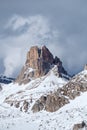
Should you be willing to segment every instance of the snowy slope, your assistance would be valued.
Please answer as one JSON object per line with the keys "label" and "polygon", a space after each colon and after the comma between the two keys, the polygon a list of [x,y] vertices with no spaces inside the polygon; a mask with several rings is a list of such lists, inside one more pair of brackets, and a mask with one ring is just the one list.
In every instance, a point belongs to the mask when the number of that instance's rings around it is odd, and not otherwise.
{"label": "snowy slope", "polygon": [[[36,113],[32,114],[31,108],[34,102],[42,95],[44,95],[51,92],[51,91],[55,91],[59,88],[63,87],[63,85],[67,83],[67,80],[63,78],[59,78],[55,75],[53,70],[51,70],[49,74],[41,78],[34,80],[33,80],[29,83],[25,85],[20,86],[17,84],[13,84],[5,85],[0,93],[0,130],[42,130],[72,130],[74,124],[81,122],[84,120],[87,124],[87,92],[82,92],[80,96],[79,96],[73,100],[70,100],[70,103],[64,106],[57,111],[52,113],[46,112],[47,111],[43,111]],[[17,100],[22,102],[24,100],[30,101],[31,96],[33,101],[32,104],[30,106],[28,113],[22,112],[17,108],[13,107],[15,106],[10,107],[8,104],[4,103],[4,101],[7,96],[8,98],[9,96],[8,101],[17,101]],[[83,82],[87,83],[86,74],[87,76],[87,71],[84,71],[79,74],[78,75],[79,79],[77,77],[75,78],[82,82],[85,81]],[[73,81],[73,82],[76,81],[74,76]]]}
{"label": "snowy slope", "polygon": [[66,105],[56,112],[52,113],[47,113],[49,112],[44,111],[34,114],[30,112],[26,114],[27,113],[20,112],[18,109],[14,108],[7,108],[9,107],[5,106],[6,107],[0,106],[0,130],[17,130],[25,130],[23,129],[30,130],[72,130],[74,124],[84,121],[87,122],[87,92],[83,93],[82,94],[82,95],[78,97],[74,100],[70,102],[70,103]]}
{"label": "snowy slope", "polygon": [[[0,93],[0,104],[6,99],[7,102],[11,102],[20,101],[21,103],[25,100],[29,102],[30,102],[30,101],[32,97],[32,101],[33,103],[43,95],[45,95],[52,92],[57,90],[58,88],[63,86],[64,85],[69,81],[63,78],[59,78],[54,74],[54,70],[52,69],[46,76],[39,78],[35,80],[33,80],[27,84],[25,85],[21,85],[21,86],[17,84],[14,84],[12,83],[7,86],[8,85],[4,85],[3,89]],[[31,110],[31,107],[30,108]]]}

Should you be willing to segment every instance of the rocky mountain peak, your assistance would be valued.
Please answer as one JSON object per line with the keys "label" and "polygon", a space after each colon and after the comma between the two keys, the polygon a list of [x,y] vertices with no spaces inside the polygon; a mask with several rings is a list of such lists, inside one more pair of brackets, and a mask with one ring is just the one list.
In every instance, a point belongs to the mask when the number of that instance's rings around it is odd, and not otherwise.
{"label": "rocky mountain peak", "polygon": [[41,48],[37,46],[33,46],[29,49],[31,50],[27,53],[27,58],[24,66],[21,72],[17,78],[16,82],[18,82],[20,84],[25,83],[23,84],[27,83],[32,79],[33,79],[46,75],[49,71],[51,69],[55,66],[53,65],[56,65],[58,69],[59,76],[62,76],[62,72],[63,74],[67,74],[67,73],[64,68],[63,69],[62,63],[58,57],[56,55],[55,59],[52,54],[46,46],[42,46]]}
{"label": "rocky mountain peak", "polygon": [[36,78],[44,75],[49,71],[50,67],[50,65],[52,65],[54,58],[53,60],[53,56],[46,46],[44,46],[41,48],[38,47],[38,46],[35,46],[31,47],[29,52],[27,54],[27,59],[25,64],[28,68],[32,68],[33,70],[33,75],[30,77],[35,77]]}
{"label": "rocky mountain peak", "polygon": [[27,56],[26,65],[27,65],[31,68],[36,69],[40,69],[39,65],[40,67],[42,62],[43,64],[46,63],[52,64],[54,59],[53,60],[53,55],[51,53],[48,49],[48,48],[45,47],[47,46],[42,46],[44,47],[40,48],[37,46],[33,46],[32,48],[31,46],[29,53],[28,51]]}

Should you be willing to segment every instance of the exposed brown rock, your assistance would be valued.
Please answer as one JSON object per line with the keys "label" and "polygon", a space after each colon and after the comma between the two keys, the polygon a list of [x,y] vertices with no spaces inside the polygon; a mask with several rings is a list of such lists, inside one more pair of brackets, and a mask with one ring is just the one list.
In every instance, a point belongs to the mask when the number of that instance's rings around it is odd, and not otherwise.
{"label": "exposed brown rock", "polygon": [[41,111],[42,109],[43,111],[44,106],[40,101],[39,103],[39,99],[38,102],[37,100],[32,109],[34,113],[37,112]]}
{"label": "exposed brown rock", "polygon": [[41,98],[37,101],[36,102],[32,108],[32,111],[35,112],[42,111],[40,110],[45,109],[47,111],[52,112],[56,111],[64,105],[68,103],[69,103],[68,99],[63,96],[59,96],[57,93],[53,93],[55,94],[51,94],[46,96],[41,96]]}
{"label": "exposed brown rock", "polygon": [[84,121],[82,123],[76,124],[74,125],[73,130],[82,130],[83,128],[87,128],[87,126]]}
{"label": "exposed brown rock", "polygon": [[23,106],[22,108],[26,113],[28,110],[28,108],[29,104],[26,100],[23,102]]}
{"label": "exposed brown rock", "polygon": [[46,74],[49,70],[50,68],[51,63],[52,65],[54,58],[53,60],[53,56],[48,49],[47,49],[44,45],[41,49],[36,46],[37,47],[32,47],[28,53],[27,56],[26,66],[27,65],[31,68],[35,69],[36,71],[37,72],[33,75],[36,77],[38,77]]}
{"label": "exposed brown rock", "polygon": [[53,60],[53,56],[48,49],[47,49],[44,45],[41,49],[36,46],[34,47],[32,47],[28,53],[27,56],[26,66],[27,66],[34,69],[35,71],[33,76],[32,74],[32,78],[34,76],[35,77],[39,77],[44,75],[49,71],[50,67],[50,66],[53,62],[54,58]]}
{"label": "exposed brown rock", "polygon": [[40,77],[46,75],[49,71],[54,65],[57,65],[59,76],[62,76],[61,73],[67,74],[67,73],[64,68],[63,69],[62,63],[59,58],[55,57],[54,59],[53,56],[46,46],[44,46],[41,48],[40,48],[37,46],[33,46],[27,54],[27,59],[25,64],[16,80],[16,82],[18,82],[20,84],[24,83],[24,84],[28,83],[32,79]]}
{"label": "exposed brown rock", "polygon": [[67,103],[69,103],[68,98],[67,100],[64,96],[54,95],[56,94],[52,95],[48,95],[47,98],[45,107],[46,111],[52,112],[56,111],[60,108]]}

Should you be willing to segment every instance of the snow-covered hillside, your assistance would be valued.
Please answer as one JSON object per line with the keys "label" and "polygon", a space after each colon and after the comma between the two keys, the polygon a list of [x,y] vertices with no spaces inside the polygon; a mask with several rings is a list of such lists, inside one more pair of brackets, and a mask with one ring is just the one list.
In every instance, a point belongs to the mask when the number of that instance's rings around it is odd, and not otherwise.
{"label": "snow-covered hillside", "polygon": [[[57,111],[52,113],[51,112],[47,112],[43,110],[37,113],[33,113],[31,110],[31,108],[37,99],[38,99],[43,95],[51,94],[51,92],[55,92],[58,88],[62,88],[64,84],[65,85],[66,85],[68,81],[66,79],[62,78],[58,78],[56,74],[55,76],[55,69],[52,69],[46,76],[33,80],[29,83],[25,85],[21,85],[15,84],[12,83],[8,85],[4,85],[3,89],[4,90],[0,91],[0,130],[25,130],[23,129],[28,130],[73,130],[73,128],[74,124],[79,123],[83,121],[86,123],[87,123],[87,92],[81,92],[80,95],[73,100],[68,100],[71,102],[66,105],[62,107]],[[86,77],[87,73],[87,71],[83,71],[72,79],[71,78],[70,82],[74,82],[78,81],[83,83],[83,82],[87,83]],[[21,111],[20,112],[20,107],[16,108],[14,107],[14,103],[19,102],[20,102],[20,106],[22,106],[25,100],[29,102],[29,108],[26,114],[23,110]],[[32,101],[31,103],[31,99],[32,97]],[[13,106],[12,104],[13,101]]]}
{"label": "snow-covered hillside", "polygon": [[[2,103],[6,98],[6,102],[10,104],[13,102],[13,103],[16,102],[20,102],[21,105],[25,100],[29,102],[30,103],[32,99],[32,102],[34,102],[29,105],[33,104],[37,99],[38,99],[43,95],[47,95],[49,93],[54,92],[59,88],[66,84],[68,81],[68,80],[64,78],[60,78],[55,75],[55,71],[53,71],[57,68],[55,66],[54,69],[51,70],[47,75],[37,79],[33,80],[27,84],[26,85],[22,84],[23,85],[14,84],[12,83],[8,85],[4,85],[3,88],[3,89],[0,93],[0,103]],[[31,110],[31,107],[30,108]]]}
{"label": "snow-covered hillside", "polygon": [[17,109],[13,107],[11,108],[6,105],[0,105],[0,130],[25,130],[23,129],[30,130],[72,130],[74,124],[84,121],[87,122],[87,92],[83,93],[82,92],[81,96],[77,97],[76,99],[72,101],[68,104],[63,107],[59,110],[57,112],[51,113],[44,111],[43,111],[36,113],[33,114],[32,112],[25,113],[21,112]]}

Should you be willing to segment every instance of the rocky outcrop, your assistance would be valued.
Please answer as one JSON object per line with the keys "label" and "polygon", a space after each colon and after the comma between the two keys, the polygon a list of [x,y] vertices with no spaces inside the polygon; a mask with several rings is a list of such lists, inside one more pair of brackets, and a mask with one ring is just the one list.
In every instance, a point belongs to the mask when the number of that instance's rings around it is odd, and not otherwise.
{"label": "rocky outcrop", "polygon": [[28,110],[29,103],[25,100],[24,99],[23,106],[19,109],[25,112],[29,111]]}
{"label": "rocky outcrop", "polygon": [[[58,88],[56,92],[51,93],[48,95],[44,96],[44,95],[38,99],[32,108],[32,111],[35,112],[39,111],[43,109],[47,111],[52,112],[56,111],[63,106],[68,103],[69,103],[69,100],[71,100],[75,99],[78,95],[79,97],[82,92],[86,92],[87,90],[87,73],[83,71],[84,72],[82,72],[75,76],[65,85],[61,88]],[[39,107],[42,106],[44,107]]]}
{"label": "rocky outcrop", "polygon": [[27,56],[26,66],[27,66],[34,69],[35,71],[33,76],[37,78],[38,77],[45,75],[49,70],[50,68],[51,63],[52,65],[54,58],[53,60],[53,56],[48,49],[47,49],[44,45],[41,49],[36,46],[34,47],[32,47],[28,53]]}
{"label": "rocky outcrop", "polygon": [[81,130],[85,129],[86,130],[87,128],[87,126],[85,122],[83,120],[82,123],[75,124],[73,127],[73,130]]}
{"label": "rocky outcrop", "polygon": [[[7,100],[9,99],[9,97],[7,98],[6,98],[4,102],[10,105],[10,106],[14,106],[15,108],[19,108],[21,110],[19,111],[27,112],[29,107],[29,102],[25,100],[24,101],[20,101],[14,100],[16,101],[11,100]],[[11,98],[12,95],[10,95]]]}
{"label": "rocky outcrop", "polygon": [[18,82],[20,84],[24,83],[25,84],[32,80],[33,79],[46,75],[49,71],[54,65],[57,65],[58,69],[59,76],[62,76],[62,73],[67,74],[67,73],[64,68],[63,69],[62,63],[58,57],[56,57],[54,58],[53,56],[46,46],[44,46],[41,48],[40,48],[37,46],[33,46],[27,54],[27,57],[26,62],[19,75],[16,80],[16,82]]}
{"label": "rocky outcrop", "polygon": [[69,100],[63,96],[61,96],[56,93],[53,93],[55,94],[51,94],[46,96],[40,96],[42,97],[38,100],[36,102],[32,108],[33,113],[34,112],[38,112],[44,109],[45,110],[49,112],[53,112],[56,111],[63,106],[68,103],[69,103]]}

